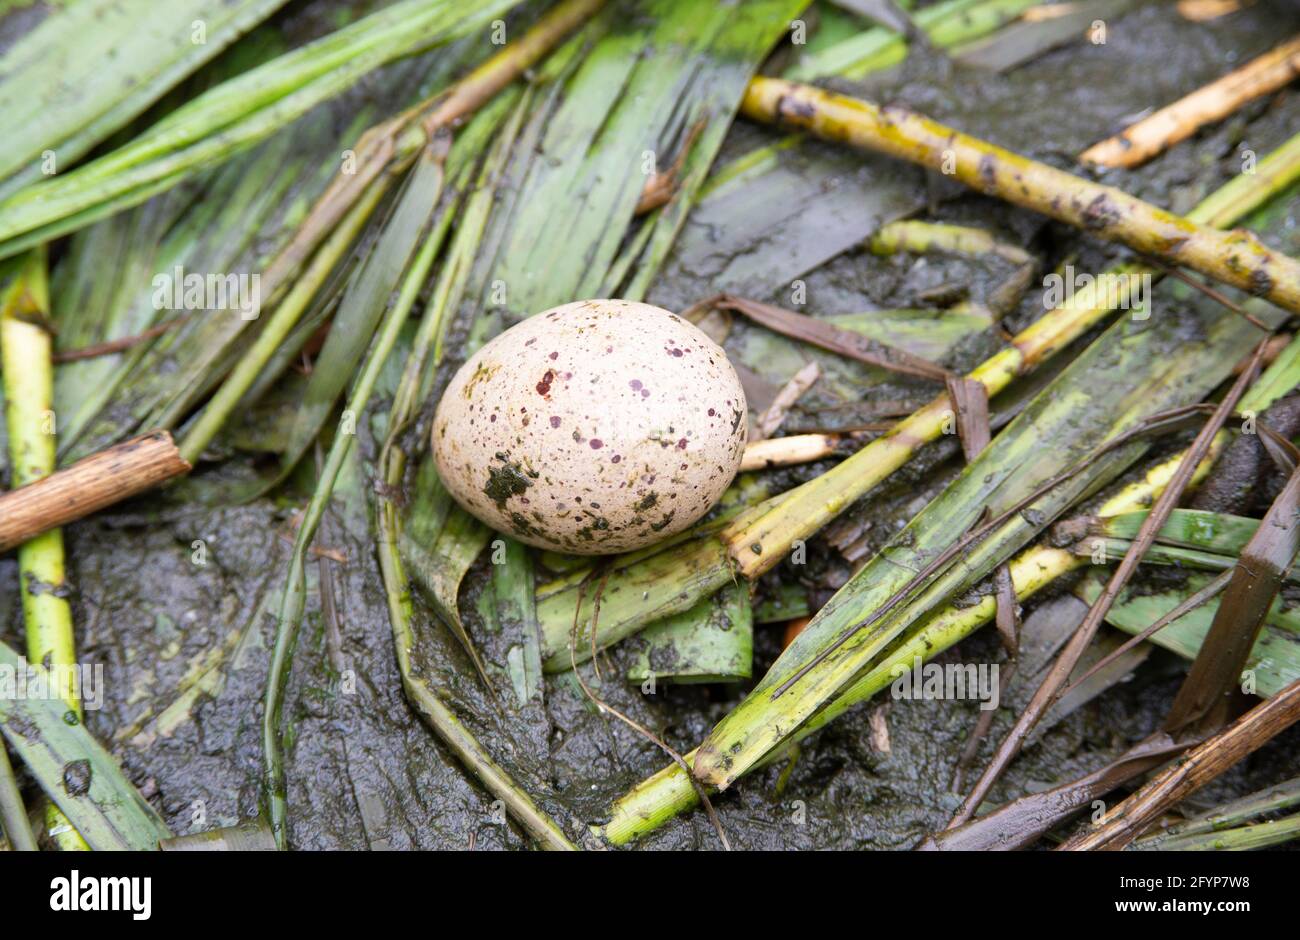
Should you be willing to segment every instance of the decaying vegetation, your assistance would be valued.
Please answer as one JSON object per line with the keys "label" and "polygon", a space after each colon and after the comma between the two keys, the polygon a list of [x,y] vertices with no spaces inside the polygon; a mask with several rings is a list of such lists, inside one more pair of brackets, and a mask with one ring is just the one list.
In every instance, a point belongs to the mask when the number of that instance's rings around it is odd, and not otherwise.
{"label": "decaying vegetation", "polygon": [[[35,2],[0,12],[0,262],[1,479],[0,692],[20,681],[48,694],[0,694],[0,826],[7,848],[538,847],[1253,848],[1286,843],[1299,833],[1300,591],[1297,575],[1300,435],[1300,145],[1294,87],[1300,19],[1280,7],[974,0],[897,4],[909,21],[876,23],[834,0],[503,0]],[[645,301],[678,311],[726,349],[746,389],[750,438],[742,471],[714,510],[692,528],[629,554],[595,559],[532,549],[485,527],[450,498],[429,451],[430,421],[451,373],[488,339],[534,312],[599,296]]]}

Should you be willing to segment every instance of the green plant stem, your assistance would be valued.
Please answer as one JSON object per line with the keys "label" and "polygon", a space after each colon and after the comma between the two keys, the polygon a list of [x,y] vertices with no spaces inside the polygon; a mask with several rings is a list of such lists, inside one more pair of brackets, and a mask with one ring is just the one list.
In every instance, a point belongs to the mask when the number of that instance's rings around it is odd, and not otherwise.
{"label": "green plant stem", "polygon": [[1223,805],[1201,816],[1173,826],[1159,833],[1135,841],[1133,848],[1165,848],[1165,844],[1171,840],[1212,833],[1235,828],[1255,817],[1300,805],[1300,776]]}
{"label": "green plant stem", "polygon": [[4,743],[0,739],[0,824],[12,848],[21,851],[37,851],[36,839],[30,824]]}
{"label": "green plant stem", "polygon": [[[2,363],[6,422],[13,488],[25,486],[53,473],[56,468],[56,417],[53,407],[53,374],[46,251],[42,247],[19,260],[17,274],[5,295],[0,310],[0,359]],[[83,716],[74,677],[76,654],[71,609],[64,592],[65,564],[61,529],[52,529],[23,544],[18,551],[20,586],[29,660],[52,669],[52,681],[58,682],[60,695],[79,720]],[[53,803],[47,806],[47,825],[56,842],[65,850],[80,850],[89,848]]]}
{"label": "green plant stem", "polygon": [[1279,819],[1236,828],[1215,830],[1152,840],[1135,842],[1129,848],[1137,850],[1184,851],[1244,851],[1261,849],[1284,843],[1300,837],[1300,812]]}
{"label": "green plant stem", "polygon": [[971,256],[994,255],[1014,264],[1025,264],[1034,260],[1029,252],[1019,246],[996,239],[989,231],[975,227],[910,219],[885,224],[870,240],[869,248],[876,255],[889,255],[902,252],[920,253],[941,252]]}

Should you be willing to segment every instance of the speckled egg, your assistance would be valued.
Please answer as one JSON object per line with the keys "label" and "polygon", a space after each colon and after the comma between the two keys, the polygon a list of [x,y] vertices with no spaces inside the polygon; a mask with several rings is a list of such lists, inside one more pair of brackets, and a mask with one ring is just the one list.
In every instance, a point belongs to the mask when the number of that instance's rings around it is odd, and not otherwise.
{"label": "speckled egg", "polygon": [[724,351],[693,324],[659,307],[621,300],[592,300],[567,304],[531,317],[490,341],[463,365],[446,389],[434,418],[432,440],[438,471],[448,490],[465,509],[492,527],[533,546],[580,554],[616,553],[641,548],[687,528],[714,505],[738,471],[746,436],[746,404],[741,384]]}

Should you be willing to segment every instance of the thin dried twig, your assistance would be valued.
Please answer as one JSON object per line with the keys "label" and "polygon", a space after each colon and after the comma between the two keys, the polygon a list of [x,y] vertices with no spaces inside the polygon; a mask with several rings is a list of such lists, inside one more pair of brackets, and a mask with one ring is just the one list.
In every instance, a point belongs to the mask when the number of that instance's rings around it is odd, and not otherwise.
{"label": "thin dried twig", "polygon": [[688,131],[671,166],[667,170],[653,173],[647,179],[640,199],[633,213],[638,216],[647,213],[668,203],[676,193],[680,175],[686,160],[700,134],[709,122],[705,115],[695,122]]}
{"label": "thin dried twig", "polygon": [[843,435],[826,433],[810,433],[752,441],[746,445],[740,467],[740,472],[746,472],[815,461],[834,455],[839,445],[844,439]]}
{"label": "thin dried twig", "polygon": [[1244,715],[1227,728],[1198,745],[1136,792],[1113,808],[1098,825],[1078,834],[1060,846],[1058,850],[1073,851],[1124,848],[1167,810],[1218,776],[1300,719],[1300,680],[1297,680]]}
{"label": "thin dried twig", "polygon": [[1254,0],[1178,0],[1177,11],[1184,18],[1193,22],[1208,22],[1222,17],[1254,4]]}
{"label": "thin dried twig", "polygon": [[1045,791],[1030,794],[1011,801],[957,828],[950,828],[927,836],[916,848],[924,851],[943,850],[976,851],[1021,849],[1030,845],[1044,833],[1054,828],[1097,799],[1164,763],[1190,746],[1187,742],[1175,742],[1167,734],[1157,733],[1136,744],[1115,761],[1084,777]]}
{"label": "thin dried twig", "polygon": [[1096,663],[1079,678],[1062,690],[1059,697],[1064,697],[1096,673],[1137,645],[1151,638],[1155,633],[1211,600],[1222,592],[1227,585],[1232,575],[1232,571],[1225,571],[1216,577],[1198,591],[1186,598],[1140,633],[1133,636]]}
{"label": "thin dried twig", "polygon": [[137,334],[72,350],[55,352],[51,358],[54,363],[59,364],[90,359],[125,351],[157,337],[190,320],[190,315],[170,319]]}
{"label": "thin dried twig", "polygon": [[1272,332],[1271,328],[1241,306],[1207,283],[1186,273],[1182,269],[1164,264],[1157,259],[1147,258],[1147,261],[1168,274],[1197,290],[1247,321],[1257,328],[1267,332]]}

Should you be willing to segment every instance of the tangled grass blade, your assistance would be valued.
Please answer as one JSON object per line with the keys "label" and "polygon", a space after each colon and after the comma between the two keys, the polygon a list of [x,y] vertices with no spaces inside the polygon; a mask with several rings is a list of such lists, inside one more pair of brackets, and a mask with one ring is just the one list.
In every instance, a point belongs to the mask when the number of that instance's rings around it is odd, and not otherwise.
{"label": "tangled grass blade", "polygon": [[[881,225],[924,208],[927,195],[914,174],[886,159],[872,161],[866,173],[860,156],[828,150],[798,147],[803,135],[791,135],[731,158],[701,183],[698,204],[683,222],[680,234],[666,260],[667,286],[651,289],[650,300],[671,307],[722,290],[762,299],[871,236]],[[908,43],[897,32],[876,26],[823,46],[810,41],[806,52],[785,74],[806,81],[837,76],[858,78],[893,66],[905,58]],[[913,19],[937,48],[991,33],[1036,0],[951,0],[920,10]],[[698,284],[693,296],[682,296],[681,283]]]}
{"label": "tangled grass blade", "polygon": [[[376,544],[405,694],[425,722],[543,848],[568,851],[576,848],[557,822],[497,762],[454,713],[425,670],[413,664],[423,654],[407,567],[412,569],[436,614],[456,635],[473,660],[484,685],[491,689],[490,679],[460,618],[457,602],[461,580],[490,537],[486,527],[456,506],[438,479],[425,434],[416,435],[413,447],[408,433],[430,382],[441,364],[450,315],[462,299],[504,168],[506,154],[516,144],[530,95],[524,94],[486,153],[473,188],[459,211],[461,223],[448,250],[395,392],[379,470],[386,488],[375,502]],[[521,704],[540,693],[540,661],[531,586],[532,566],[521,544],[507,545],[505,564],[495,570],[492,584],[500,615],[513,621],[522,634],[522,647],[511,666]],[[389,495],[401,488],[409,460],[408,449],[418,457],[414,502],[402,510]],[[477,116],[473,125],[495,131],[497,118],[490,109]]]}

